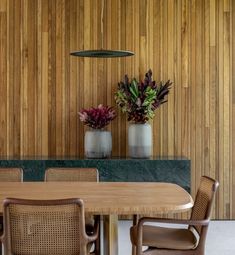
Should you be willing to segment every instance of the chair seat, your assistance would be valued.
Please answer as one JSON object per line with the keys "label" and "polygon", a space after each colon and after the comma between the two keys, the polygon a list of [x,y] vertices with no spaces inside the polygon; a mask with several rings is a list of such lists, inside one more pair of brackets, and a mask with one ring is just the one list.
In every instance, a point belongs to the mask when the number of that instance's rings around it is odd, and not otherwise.
{"label": "chair seat", "polygon": [[[146,246],[167,249],[183,250],[187,250],[196,248],[197,244],[197,239],[194,234],[190,230],[186,229],[179,229],[160,227],[150,226],[147,225],[143,226],[143,246]],[[134,226],[130,228],[131,242],[135,245],[137,245],[137,226]]]}

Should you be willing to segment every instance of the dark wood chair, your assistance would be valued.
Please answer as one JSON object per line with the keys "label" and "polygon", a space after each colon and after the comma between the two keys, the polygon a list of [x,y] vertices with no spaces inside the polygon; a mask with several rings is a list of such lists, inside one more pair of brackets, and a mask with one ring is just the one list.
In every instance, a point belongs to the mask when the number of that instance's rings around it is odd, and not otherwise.
{"label": "dark wood chair", "polygon": [[9,198],[4,200],[3,206],[4,220],[4,233],[1,239],[4,246],[4,255],[10,255],[14,254],[35,255],[41,254],[46,255],[58,254],[69,255],[86,255],[91,254],[89,251],[93,242],[98,238],[99,232],[99,223],[96,221],[93,235],[87,235],[85,229],[85,221],[83,200],[77,198],[56,200],[29,200]]}
{"label": "dark wood chair", "polygon": [[[130,234],[132,245],[132,253],[136,255],[143,255],[141,254],[150,255],[204,255],[206,237],[211,214],[212,206],[219,183],[217,181],[203,175],[195,200],[194,207],[193,207],[190,220],[183,220],[169,219],[145,217],[140,219],[137,224],[130,228]],[[146,223],[157,223],[180,224],[184,224],[188,226],[187,228],[174,228],[146,225]],[[146,246],[148,247],[144,252],[142,246]]]}
{"label": "dark wood chair", "polygon": [[[23,170],[20,168],[0,168],[0,182],[22,182],[23,180]],[[0,215],[0,237],[3,233],[3,217],[4,216]],[[0,242],[0,255],[1,253],[1,247],[2,249],[1,244]]]}
{"label": "dark wood chair", "polygon": [[[69,181],[74,182],[98,182],[99,180],[99,173],[97,169],[95,168],[49,168],[45,171],[45,175],[44,180],[47,182],[65,182]],[[95,221],[93,215],[91,215],[85,214],[85,222],[86,230],[87,234],[92,235],[94,231],[94,223]],[[100,255],[100,240],[99,235],[94,245],[94,252],[96,255]],[[95,216],[99,221],[100,216]]]}

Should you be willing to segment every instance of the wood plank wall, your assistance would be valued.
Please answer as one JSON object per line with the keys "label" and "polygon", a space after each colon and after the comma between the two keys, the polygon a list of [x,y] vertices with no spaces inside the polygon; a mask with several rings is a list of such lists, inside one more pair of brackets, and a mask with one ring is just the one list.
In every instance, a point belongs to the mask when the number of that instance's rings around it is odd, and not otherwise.
{"label": "wood plank wall", "polygon": [[[113,59],[82,59],[70,57],[70,51],[75,50],[99,48],[101,44],[101,0],[0,0],[0,155],[17,156],[41,155],[58,156],[65,155],[82,156],[85,130],[76,113],[83,107],[95,106],[101,103],[115,106],[114,95],[118,82],[126,74],[142,78],[148,68],[152,68],[154,77],[157,81],[170,79],[175,83],[169,97],[169,102],[159,109],[153,122],[154,144],[154,155],[174,155],[190,157],[192,164],[192,190],[194,195],[201,176],[205,174],[220,180],[220,190],[216,201],[215,216],[221,219],[235,219],[235,163],[235,136],[232,131],[235,127],[235,72],[232,72],[235,64],[235,1],[229,0],[105,0],[104,19],[104,48],[133,50],[135,54],[133,58]],[[119,113],[118,118],[109,126],[113,136],[113,156],[125,156],[127,152],[127,117]]]}

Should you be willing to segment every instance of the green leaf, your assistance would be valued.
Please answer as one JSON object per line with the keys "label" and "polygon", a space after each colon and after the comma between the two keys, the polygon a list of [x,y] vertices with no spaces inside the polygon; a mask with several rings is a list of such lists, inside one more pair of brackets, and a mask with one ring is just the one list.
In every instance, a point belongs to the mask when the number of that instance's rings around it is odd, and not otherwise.
{"label": "green leaf", "polygon": [[132,95],[133,95],[135,100],[136,100],[137,97],[138,99],[139,93],[138,88],[138,84],[136,80],[137,79],[133,79],[130,86],[130,91]]}

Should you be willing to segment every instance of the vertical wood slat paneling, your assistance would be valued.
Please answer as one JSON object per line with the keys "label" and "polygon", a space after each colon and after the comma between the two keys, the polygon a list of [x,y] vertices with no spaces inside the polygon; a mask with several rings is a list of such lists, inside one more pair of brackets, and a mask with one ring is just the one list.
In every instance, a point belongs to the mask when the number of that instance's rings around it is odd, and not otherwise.
{"label": "vertical wood slat paneling", "polygon": [[[230,96],[231,92],[230,87],[230,71],[231,73],[230,64],[230,38],[229,40],[230,34],[230,12],[225,10],[224,15],[224,36],[223,47],[224,69],[223,73],[224,95],[224,121],[223,119],[224,125],[223,129],[224,131],[224,156],[223,154],[224,162],[223,168],[224,170],[224,201],[223,205],[224,209],[224,213],[223,218],[228,218],[230,214],[230,134],[231,136],[230,129]],[[226,10],[227,8],[223,9]]]}
{"label": "vertical wood slat paneling", "polygon": [[189,58],[189,14],[188,10],[189,6],[189,1],[187,0],[183,0],[182,3],[181,10],[182,8],[181,20],[182,24],[181,25],[181,59],[181,91],[179,91],[179,94],[181,94],[181,101],[182,117],[184,121],[181,125],[181,137],[182,149],[181,153],[184,155],[189,155],[189,146],[188,142],[189,138],[189,113],[187,109],[189,105],[188,99],[189,101],[189,74],[190,74],[188,69],[189,65],[188,66]]}
{"label": "vertical wood slat paneling", "polygon": [[36,109],[35,120],[36,125],[35,130],[35,140],[38,141],[34,143],[35,149],[35,154],[38,155],[42,155],[42,10],[41,1],[38,1],[37,4],[37,13],[36,11],[37,23],[36,35],[37,39],[36,43],[37,51],[36,63],[37,81],[37,86],[35,92],[35,98],[39,99],[34,101],[36,101],[35,105]]}
{"label": "vertical wood slat paneling", "polygon": [[[79,72],[78,65],[76,59],[72,58],[69,58],[69,63],[68,67],[69,75],[69,79],[68,84],[65,85],[69,87],[68,104],[69,102],[69,138],[68,136],[69,142],[69,147],[68,154],[73,156],[76,155],[77,151],[77,135],[78,127],[77,123],[78,123],[76,118],[74,118],[74,114],[76,114],[77,108],[77,83],[76,85],[78,74],[78,70]],[[78,31],[78,26],[77,26],[79,18],[78,12],[79,4],[77,6],[77,1],[73,0],[75,1],[69,1],[67,13],[66,15],[69,28],[69,30],[67,34],[68,40],[69,46],[68,44],[68,49],[75,50],[77,46],[76,43]],[[81,101],[82,97],[80,97]]]}
{"label": "vertical wood slat paneling", "polygon": [[[28,35],[27,39],[28,57],[28,65],[27,80],[28,84],[27,89],[27,113],[28,117],[27,126],[24,128],[27,128],[28,143],[27,144],[27,151],[26,155],[31,153],[36,154],[35,147],[35,142],[37,141],[36,136],[36,121],[37,110],[36,105],[39,98],[36,94],[36,89],[38,85],[37,73],[37,60],[38,56],[37,43],[37,29],[38,31],[37,22],[37,5],[36,1],[27,1],[28,13],[27,29]],[[17,73],[14,73],[14,77],[17,78]],[[14,60],[18,59],[14,54]],[[18,92],[16,97],[18,99]],[[18,49],[15,50],[18,51]],[[14,100],[15,102],[15,97]],[[39,143],[40,145],[40,140]]]}
{"label": "vertical wood slat paneling", "polygon": [[48,61],[49,47],[48,42],[49,38],[48,31],[48,15],[49,7],[48,2],[45,0],[41,2],[41,21],[42,25],[41,30],[42,35],[41,36],[41,66],[41,72],[42,77],[41,78],[42,96],[41,101],[42,99],[41,108],[41,123],[41,137],[42,141],[41,143],[42,149],[41,154],[44,155],[48,155],[48,79],[49,69],[48,71],[49,65]]}
{"label": "vertical wood slat paneling", "polygon": [[[234,173],[235,159],[234,155],[235,151],[235,135],[231,132],[232,136],[230,138],[232,142],[231,146],[232,146],[230,154],[231,156],[231,170],[233,170],[231,174],[231,179],[232,183],[230,188],[231,188],[230,196],[231,200],[230,199],[231,207],[231,213],[230,217],[235,218],[235,202],[233,202],[235,197],[235,175]],[[232,19],[231,26],[232,41],[231,44],[231,58],[232,62],[231,67],[233,71],[235,67],[235,41],[234,33],[235,35],[235,3],[233,0],[232,2],[232,10],[231,15]],[[230,105],[232,113],[231,115],[232,121],[231,119],[232,127],[232,132],[235,128],[235,72],[231,72],[231,79],[230,84],[232,92],[231,105]]]}
{"label": "vertical wood slat paneling", "polygon": [[[235,162],[234,156],[235,142],[233,132],[235,128],[235,78],[233,70],[235,63],[235,48],[234,44],[235,24],[235,6],[233,0],[133,0],[105,0],[104,17],[104,47],[115,49],[126,49],[135,51],[135,57],[120,59],[82,59],[69,56],[70,51],[101,47],[101,0],[38,0],[34,1],[24,0],[1,0],[0,5],[0,121],[0,155],[19,156],[32,156],[36,155],[51,156],[83,156],[84,134],[86,129],[78,118],[77,112],[84,107],[96,106],[101,103],[115,106],[114,95],[118,81],[122,80],[125,73],[132,77],[143,78],[146,71],[151,68],[156,81],[171,79],[174,83],[169,98],[169,102],[157,110],[153,123],[153,155],[185,156],[191,159],[192,175],[192,193],[195,194],[201,175],[206,174],[218,179],[221,184],[214,211],[215,217],[223,219],[235,218],[235,180],[234,176]],[[118,117],[108,128],[113,132],[113,156],[128,156],[127,139],[127,130],[128,124],[125,116],[118,110]]]}
{"label": "vertical wood slat paneling", "polygon": [[[196,55],[195,51],[196,45],[196,38],[195,40],[196,32],[192,32],[196,30],[196,24],[195,20],[196,14],[196,1],[194,0],[195,1],[191,1],[190,5],[191,15],[190,30],[191,44],[190,55],[191,53],[190,59],[191,63],[190,64],[190,70],[191,76],[190,87],[191,95],[190,93],[191,101],[191,114],[190,123],[191,121],[190,140],[191,152],[190,156],[191,162],[191,168],[195,170],[191,172],[191,181],[194,185],[191,186],[192,193],[195,194],[195,184],[197,179],[196,176],[198,170],[196,167],[196,148],[197,138],[195,130],[196,130],[196,99],[196,82],[195,84],[196,76]],[[183,119],[181,117],[181,123],[183,123]]]}
{"label": "vertical wood slat paneling", "polygon": [[181,135],[182,127],[181,129],[182,123],[182,114],[181,101],[182,95],[181,90],[182,92],[181,86],[182,82],[181,81],[182,78],[181,73],[182,75],[181,61],[183,52],[182,51],[182,40],[183,36],[180,34],[185,33],[185,25],[181,25],[182,23],[182,1],[178,1],[178,2],[175,8],[175,32],[176,36],[175,47],[175,51],[174,55],[176,59],[175,60],[175,67],[174,74],[175,80],[173,81],[177,84],[181,84],[179,86],[175,86],[175,115],[174,119],[175,123],[175,135],[174,139],[175,155],[178,156],[182,155],[182,142]]}
{"label": "vertical wood slat paneling", "polygon": [[210,175],[209,156],[209,149],[210,145],[209,134],[210,129],[209,122],[210,110],[209,112],[210,94],[210,85],[209,87],[210,81],[210,75],[209,77],[210,71],[210,61],[209,63],[210,57],[210,6],[210,2],[206,0],[205,5],[205,9],[204,13],[205,17],[204,28],[205,51],[204,66],[205,64],[204,73],[205,71],[204,79],[204,83],[208,85],[209,86],[205,86],[204,91],[205,95],[204,100],[204,122],[205,120],[204,129],[204,133],[205,131],[204,138],[204,144],[205,156],[204,163],[205,175]]}
{"label": "vertical wood slat paneling", "polygon": [[[13,152],[15,155],[20,154],[20,119],[21,117],[20,112],[20,108],[19,106],[21,105],[20,96],[21,81],[20,78],[21,74],[19,66],[20,66],[21,62],[21,52],[19,51],[20,45],[20,38],[21,18],[20,20],[22,8],[21,3],[20,1],[14,2],[13,0],[12,5],[14,8],[13,12],[12,12],[14,25],[13,30],[13,46],[12,53],[14,54],[12,58],[13,64],[13,68],[12,72],[13,76],[11,80],[12,82],[13,96],[13,100],[12,104],[13,108],[13,115],[10,117],[13,117],[13,135],[14,139],[13,144]],[[31,144],[32,146],[32,151],[34,154],[34,142],[33,140]],[[34,131],[33,129],[32,134]]]}
{"label": "vertical wood slat paneling", "polygon": [[0,126],[1,130],[0,139],[0,150],[1,154],[6,153],[7,149],[7,144],[5,140],[7,136],[7,83],[7,75],[6,77],[7,69],[7,53],[5,50],[7,47],[7,22],[6,7],[6,3],[1,2],[0,7],[0,30],[3,34],[0,38],[0,57],[1,55],[0,62],[0,84],[2,84],[2,86],[0,86],[0,102],[1,100],[0,111],[1,119]]}
{"label": "vertical wood slat paneling", "polygon": [[48,58],[49,64],[48,91],[48,107],[49,111],[48,116],[48,138],[49,136],[48,145],[48,154],[54,156],[56,155],[56,110],[55,112],[56,104],[56,84],[58,79],[56,76],[56,20],[56,1],[49,1],[49,8],[48,13],[49,11],[48,24],[48,34],[49,40],[48,38],[49,53]]}
{"label": "vertical wood slat paneling", "polygon": [[[218,157],[217,153],[218,149],[218,140],[217,136],[218,132],[217,123],[217,116],[216,114],[218,110],[217,107],[217,94],[218,96],[217,89],[217,74],[216,69],[217,71],[216,58],[216,23],[217,25],[216,16],[216,0],[211,0],[210,3],[210,25],[209,29],[210,37],[209,61],[210,65],[209,72],[209,87],[210,92],[209,103],[209,155],[210,161],[209,159],[210,172],[209,170],[210,175],[214,178],[216,178],[216,172],[218,171],[218,167],[217,163]],[[216,208],[214,207],[214,212]]]}

